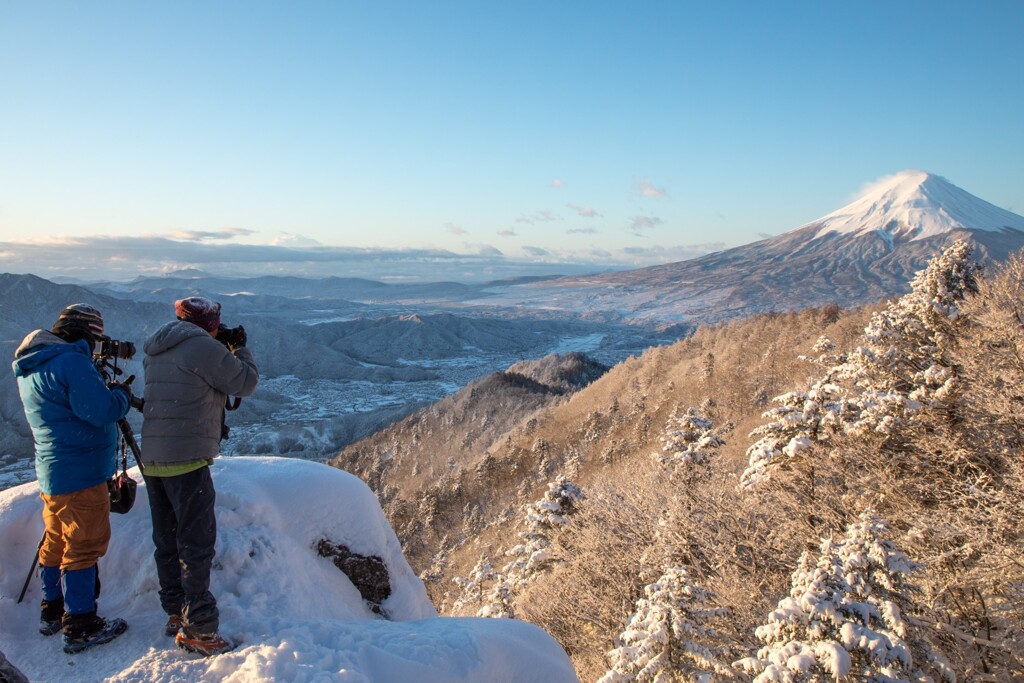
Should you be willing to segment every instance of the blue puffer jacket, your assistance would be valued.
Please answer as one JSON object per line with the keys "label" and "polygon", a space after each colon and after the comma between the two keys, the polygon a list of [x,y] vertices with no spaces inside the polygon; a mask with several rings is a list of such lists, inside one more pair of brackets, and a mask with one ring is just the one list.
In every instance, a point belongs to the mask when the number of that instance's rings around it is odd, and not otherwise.
{"label": "blue puffer jacket", "polygon": [[116,467],[117,421],[126,415],[130,408],[129,396],[123,391],[108,389],[91,359],[91,348],[85,339],[70,344],[46,330],[37,330],[27,336],[18,348],[12,365],[27,419],[35,441],[37,479],[42,492],[49,495],[65,494],[92,487],[110,479]]}

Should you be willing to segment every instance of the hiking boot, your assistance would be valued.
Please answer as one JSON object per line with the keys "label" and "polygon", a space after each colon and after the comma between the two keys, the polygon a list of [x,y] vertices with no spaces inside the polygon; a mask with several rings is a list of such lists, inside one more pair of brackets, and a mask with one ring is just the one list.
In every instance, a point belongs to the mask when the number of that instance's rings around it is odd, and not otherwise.
{"label": "hiking boot", "polygon": [[65,615],[63,622],[63,651],[68,654],[75,654],[96,645],[107,643],[124,633],[127,628],[127,623],[122,619],[104,619],[97,616],[94,611],[86,614],[70,615]]}
{"label": "hiking boot", "polygon": [[47,636],[53,635],[62,630],[62,620],[64,613],[64,604],[63,597],[55,600],[42,600],[41,605],[39,631],[42,635]]}
{"label": "hiking boot", "polygon": [[215,632],[211,633],[190,633],[186,627],[179,630],[175,638],[175,643],[180,649],[196,653],[207,657],[222,654],[233,649],[235,644],[223,638]]}
{"label": "hiking boot", "polygon": [[181,616],[182,615],[174,614],[168,617],[164,630],[164,634],[169,637],[175,637],[183,624],[183,620]]}

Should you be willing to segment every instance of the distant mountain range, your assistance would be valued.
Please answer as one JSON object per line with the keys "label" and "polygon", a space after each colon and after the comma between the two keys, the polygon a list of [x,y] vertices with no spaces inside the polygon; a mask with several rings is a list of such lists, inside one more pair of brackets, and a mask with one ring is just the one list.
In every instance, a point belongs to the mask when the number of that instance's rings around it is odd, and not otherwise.
{"label": "distant mountain range", "polygon": [[[877,183],[853,203],[783,235],[688,261],[587,277],[519,278],[472,285],[453,282],[393,285],[364,279],[280,277],[227,278],[192,270],[122,282],[57,284],[35,276],[0,274],[0,349],[9,360],[22,337],[33,328],[50,326],[60,308],[81,301],[101,308],[111,336],[139,343],[173,315],[171,301],[197,293],[223,302],[226,325],[245,324],[265,381],[260,392],[236,413],[233,446],[241,453],[288,453],[304,449],[311,457],[337,451],[349,442],[480,377],[517,361],[580,350],[607,366],[649,347],[667,344],[690,333],[696,325],[769,312],[836,303],[845,306],[864,304],[905,292],[914,273],[947,244],[961,238],[974,242],[979,261],[1000,260],[1024,245],[1024,218],[984,201],[931,174],[911,170]],[[0,369],[0,410],[0,455],[28,453],[28,431],[8,365]],[[141,375],[141,363],[134,359],[126,370]]]}
{"label": "distant mountain range", "polygon": [[983,263],[1000,260],[1024,246],[1024,218],[974,196],[941,177],[921,171],[905,171],[874,184],[855,201],[823,217],[779,236],[694,259],[634,270],[524,284],[492,291],[492,303],[593,312],[611,312],[633,322],[715,322],[763,312],[798,309],[835,302],[845,306],[867,303],[907,291],[909,280],[932,256],[957,239],[967,239],[976,246],[975,258]]}

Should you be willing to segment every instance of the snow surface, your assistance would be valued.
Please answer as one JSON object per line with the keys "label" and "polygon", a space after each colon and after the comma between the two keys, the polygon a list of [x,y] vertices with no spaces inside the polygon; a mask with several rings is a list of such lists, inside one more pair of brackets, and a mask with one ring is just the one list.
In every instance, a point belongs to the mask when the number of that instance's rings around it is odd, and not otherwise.
{"label": "snow surface", "polygon": [[813,226],[819,227],[815,239],[831,233],[854,234],[879,230],[890,236],[896,233],[908,235],[914,240],[941,235],[957,229],[1000,231],[1006,228],[1024,231],[1024,217],[998,207],[970,194],[941,177],[920,170],[908,170],[883,178],[868,186],[855,201],[823,217],[802,226],[798,230]]}
{"label": "snow surface", "polygon": [[[102,616],[126,618],[130,629],[114,641],[77,655],[64,655],[59,636],[45,637],[38,633],[39,583],[34,578],[23,604],[16,603],[43,528],[38,486],[34,481],[0,492],[0,650],[33,681],[233,681],[338,681],[346,683],[407,682],[570,682],[579,680],[562,648],[540,628],[518,620],[438,617],[420,580],[414,575],[372,492],[357,477],[323,464],[276,457],[219,458],[212,469],[217,488],[218,541],[212,583],[221,611],[221,633],[241,644],[234,651],[209,659],[179,651],[162,631],[166,618],[159,606],[146,487],[135,469],[132,474],[140,483],[135,507],[126,515],[112,515],[112,539],[107,555],[99,562],[103,587],[98,610]],[[389,570],[393,594],[382,604],[389,620],[372,613],[346,576],[313,549],[321,538],[347,546],[354,552],[382,557]]]}

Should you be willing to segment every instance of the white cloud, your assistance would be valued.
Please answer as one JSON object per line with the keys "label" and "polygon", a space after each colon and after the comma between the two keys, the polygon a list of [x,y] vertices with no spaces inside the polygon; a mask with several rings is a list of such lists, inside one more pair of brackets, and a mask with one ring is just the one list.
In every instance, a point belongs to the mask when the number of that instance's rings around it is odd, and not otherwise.
{"label": "white cloud", "polygon": [[630,228],[635,234],[639,234],[641,230],[653,228],[664,223],[659,217],[638,216],[633,218]]}
{"label": "white cloud", "polygon": [[600,232],[596,228],[588,227],[586,228],[576,228],[567,230],[565,234],[597,234]]}
{"label": "white cloud", "polygon": [[445,230],[449,233],[456,235],[464,235],[469,233],[466,230],[459,226],[451,222],[445,224]]}
{"label": "white cloud", "polygon": [[497,236],[508,237],[514,237],[518,236],[514,229],[502,229],[497,231]]}
{"label": "white cloud", "polygon": [[726,248],[725,244],[721,242],[712,242],[687,245],[640,247],[633,246],[623,248],[621,253],[634,259],[635,263],[642,264],[657,262],[666,262],[686,260],[694,258],[713,252],[720,251]]}
{"label": "white cloud", "polygon": [[290,233],[280,233],[279,236],[271,240],[270,244],[276,246],[299,247],[305,247],[322,246],[322,243],[314,239],[301,235]]}
{"label": "white cloud", "polygon": [[492,245],[484,244],[466,244],[465,247],[480,256],[489,257],[502,257],[505,255],[501,251]]}
{"label": "white cloud", "polygon": [[667,194],[667,189],[655,187],[650,180],[645,178],[636,183],[636,188],[639,194],[644,197],[659,199],[663,197]]}
{"label": "white cloud", "polygon": [[561,188],[565,185],[564,181],[558,178],[554,178],[550,183],[551,187],[557,188]]}
{"label": "white cloud", "polygon": [[581,207],[571,203],[565,205],[570,209],[576,212],[579,216],[589,218],[601,216],[596,210],[590,207]]}
{"label": "white cloud", "polygon": [[181,241],[200,242],[222,240],[227,240],[239,236],[243,236],[253,234],[253,230],[235,227],[216,231],[176,230],[170,233],[168,238]]}
{"label": "white cloud", "polygon": [[[23,242],[0,242],[0,261],[7,272],[34,274],[49,278],[60,276],[94,281],[130,279],[143,274],[158,274],[193,268],[226,276],[285,275],[321,277],[344,272],[350,276],[382,280],[399,277],[420,281],[459,280],[542,274],[594,272],[594,268],[643,266],[690,258],[725,247],[719,244],[603,250],[579,240],[565,248],[542,247],[535,244],[524,247],[520,257],[510,257],[490,244],[466,244],[468,254],[435,247],[407,248],[365,248],[299,244],[302,238],[285,235],[280,239],[288,243],[259,245],[222,242],[175,240],[166,235],[127,236],[88,236],[49,238]],[[567,231],[581,235],[599,232],[587,227]],[[658,219],[641,216],[653,225]]]}
{"label": "white cloud", "polygon": [[534,224],[540,222],[548,222],[560,220],[558,216],[553,212],[549,210],[543,210],[528,216],[522,213],[516,220],[517,223],[530,224]]}

